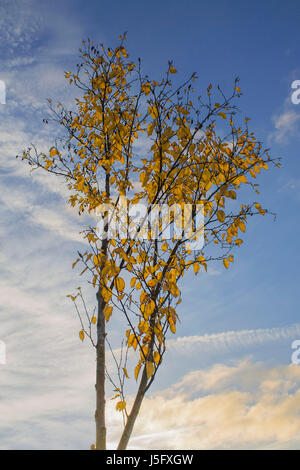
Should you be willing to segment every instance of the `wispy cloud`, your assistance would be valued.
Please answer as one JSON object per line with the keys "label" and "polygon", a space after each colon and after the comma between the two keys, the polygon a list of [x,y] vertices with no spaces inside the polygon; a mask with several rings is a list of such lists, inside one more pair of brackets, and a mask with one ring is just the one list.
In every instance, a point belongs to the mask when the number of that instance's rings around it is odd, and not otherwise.
{"label": "wispy cloud", "polygon": [[252,345],[273,342],[277,342],[283,340],[292,339],[298,336],[300,337],[300,323],[296,323],[285,327],[277,328],[258,329],[246,330],[232,331],[206,335],[182,337],[169,341],[169,346],[171,350],[180,351],[180,353],[185,354],[208,351],[217,350],[217,351],[238,349]]}
{"label": "wispy cloud", "polygon": [[275,130],[272,135],[276,143],[284,143],[288,138],[293,136],[296,132],[298,128],[298,123],[300,118],[300,114],[293,110],[288,110],[290,111],[285,111],[277,116],[276,115],[273,119]]}
{"label": "wispy cloud", "polygon": [[274,114],[272,117],[274,128],[274,130],[268,135],[269,141],[273,141],[279,144],[285,143],[291,138],[295,136],[299,131],[299,127],[300,111],[299,106],[293,104],[291,100],[291,96],[288,96],[284,101],[283,105],[281,106],[281,110]]}
{"label": "wispy cloud", "polygon": [[2,41],[6,44],[5,52],[8,57],[15,52],[19,55],[28,53],[40,30],[43,22],[37,2],[34,0],[27,0],[23,1],[17,0],[2,0],[0,7],[0,28]]}

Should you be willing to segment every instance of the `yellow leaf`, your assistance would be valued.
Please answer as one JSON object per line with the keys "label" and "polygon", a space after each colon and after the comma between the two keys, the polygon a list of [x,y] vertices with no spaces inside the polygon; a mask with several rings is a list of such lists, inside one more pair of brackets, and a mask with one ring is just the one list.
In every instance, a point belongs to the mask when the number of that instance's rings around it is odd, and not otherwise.
{"label": "yellow leaf", "polygon": [[154,362],[158,365],[160,360],[160,353],[159,355],[158,351],[155,351],[153,355]]}
{"label": "yellow leaf", "polygon": [[[121,395],[118,393],[114,395],[111,399],[112,400],[113,400],[119,397]],[[115,390],[117,390],[116,388]]]}
{"label": "yellow leaf", "polygon": [[112,313],[113,309],[113,307],[108,305],[107,303],[106,306],[104,308],[103,313],[106,321],[108,322]]}
{"label": "yellow leaf", "polygon": [[147,134],[148,136],[152,135],[154,128],[155,124],[153,121],[152,124],[151,122],[147,128]]}
{"label": "yellow leaf", "polygon": [[169,70],[170,72],[170,73],[174,74],[178,72],[177,71],[172,65]]}
{"label": "yellow leaf", "polygon": [[126,402],[124,401],[121,401],[117,402],[116,406],[116,410],[119,411],[121,411],[125,409],[126,407]]}
{"label": "yellow leaf", "polygon": [[145,308],[144,315],[147,320],[149,317],[153,312],[155,308],[155,302],[151,299],[147,304]]}
{"label": "yellow leaf", "polygon": [[150,83],[146,83],[141,86],[141,90],[144,92],[146,96],[151,92],[151,85]]}
{"label": "yellow leaf", "polygon": [[149,327],[147,321],[142,320],[139,324],[138,327],[140,331],[140,332],[145,333],[147,333],[149,331]]}
{"label": "yellow leaf", "polygon": [[223,112],[219,112],[221,113],[218,113],[220,117],[223,117],[221,118],[226,119],[226,114]]}
{"label": "yellow leaf", "polygon": [[123,370],[126,377],[127,378],[129,379],[129,376],[126,368],[124,366]]}
{"label": "yellow leaf", "polygon": [[112,292],[106,288],[103,288],[101,292],[103,298],[106,303],[110,300],[112,296]]}
{"label": "yellow leaf", "polygon": [[53,147],[50,151],[50,157],[53,157],[58,154],[57,150],[54,148]]}
{"label": "yellow leaf", "polygon": [[193,265],[194,273],[197,274],[199,272],[200,268],[199,264],[195,263]]}
{"label": "yellow leaf", "polygon": [[94,287],[95,287],[98,276],[96,275],[95,275],[92,282],[93,286]]}
{"label": "yellow leaf", "polygon": [[119,292],[123,292],[123,291],[125,287],[125,283],[123,279],[124,278],[119,277],[115,279],[115,283],[116,287]]}
{"label": "yellow leaf", "polygon": [[229,261],[225,258],[224,260],[223,258],[223,263],[226,269],[228,269],[229,265]]}
{"label": "yellow leaf", "polygon": [[133,334],[132,334],[128,336],[128,340],[127,341],[128,347],[131,347],[132,346],[135,339],[135,335]]}
{"label": "yellow leaf", "polygon": [[220,210],[218,210],[217,215],[218,220],[223,223],[225,220],[225,215],[224,211]]}
{"label": "yellow leaf", "polygon": [[174,334],[176,333],[176,327],[174,322],[171,316],[168,319],[169,324],[171,332]]}
{"label": "yellow leaf", "polygon": [[168,248],[168,246],[166,242],[165,242],[161,245],[161,249],[165,252]]}
{"label": "yellow leaf", "polygon": [[131,287],[134,288],[137,278],[135,277],[133,277],[130,282]]}
{"label": "yellow leaf", "polygon": [[94,315],[91,320],[92,323],[95,324],[96,324],[97,319]]}
{"label": "yellow leaf", "polygon": [[83,330],[82,330],[80,330],[79,335],[80,338],[83,342],[85,335]]}
{"label": "yellow leaf", "polygon": [[149,294],[144,291],[142,291],[140,295],[140,302],[142,303],[146,302],[149,296]]}
{"label": "yellow leaf", "polygon": [[246,228],[244,222],[240,221],[239,223],[239,227],[242,232],[245,232]]}
{"label": "yellow leaf", "polygon": [[153,375],[154,371],[154,364],[152,362],[148,361],[147,360],[146,367],[147,377],[148,379]]}
{"label": "yellow leaf", "polygon": [[158,115],[158,111],[156,105],[153,105],[148,107],[148,111],[150,115],[153,119],[157,119]]}
{"label": "yellow leaf", "polygon": [[157,279],[153,279],[149,280],[147,284],[148,284],[149,287],[155,287],[158,282]]}
{"label": "yellow leaf", "polygon": [[135,368],[134,375],[135,375],[135,379],[137,380],[141,366],[141,361],[139,361],[139,362]]}
{"label": "yellow leaf", "polygon": [[258,202],[257,204],[256,202],[255,207],[259,212],[260,214],[264,215],[266,211],[263,209],[262,209],[260,204]]}
{"label": "yellow leaf", "polygon": [[247,179],[245,175],[240,175],[238,179],[239,179],[239,182],[243,183],[247,183]]}

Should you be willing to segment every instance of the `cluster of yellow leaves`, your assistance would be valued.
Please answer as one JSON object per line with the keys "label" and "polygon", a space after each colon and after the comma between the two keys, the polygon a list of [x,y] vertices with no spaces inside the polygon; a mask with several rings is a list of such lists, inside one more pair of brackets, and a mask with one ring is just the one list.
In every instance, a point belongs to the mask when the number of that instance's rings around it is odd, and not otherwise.
{"label": "cluster of yellow leaves", "polygon": [[[67,115],[61,110],[61,122],[70,129],[70,141],[73,151],[70,163],[72,170],[67,175],[71,195],[70,204],[78,207],[80,212],[93,211],[101,205],[114,203],[111,195],[126,196],[132,205],[144,202],[148,207],[161,200],[170,207],[202,204],[205,221],[204,234],[205,243],[211,242],[231,248],[242,244],[241,234],[246,230],[247,215],[251,212],[245,205],[233,213],[231,208],[242,185],[258,190],[253,181],[263,169],[268,170],[269,155],[263,152],[261,145],[247,128],[237,127],[233,121],[233,109],[227,101],[211,104],[210,121],[200,123],[190,96],[189,86],[183,89],[181,99],[173,100],[171,78],[178,70],[169,62],[166,81],[156,82],[140,76],[135,64],[129,61],[126,47],[122,46],[95,54],[88,50],[83,55],[86,67],[91,67],[90,82],[81,99],[77,101],[77,112]],[[190,267],[197,275],[201,269],[207,270],[207,260],[203,251],[192,255],[187,242],[178,243],[178,248],[172,252],[178,241],[175,236],[147,250],[137,237],[132,239],[109,240],[104,251],[100,248],[95,232],[92,228],[85,236],[94,250],[83,257],[86,268],[92,272],[92,285],[101,291],[105,306],[103,313],[107,322],[112,318],[113,302],[126,302],[131,308],[134,303],[138,322],[126,332],[127,346],[141,353],[134,371],[136,381],[143,366],[150,380],[162,359],[161,352],[168,329],[175,335],[178,316],[171,303],[180,303],[179,280]],[[63,152],[53,146],[44,158],[45,168],[51,171],[64,165]],[[150,143],[146,157],[141,158],[134,155],[134,146],[144,133]],[[216,131],[216,120],[229,128],[229,138],[221,138]],[[234,260],[232,254],[221,258],[226,270]],[[66,72],[66,78],[72,83],[79,83],[79,75]],[[170,221],[181,231],[181,219],[173,214]],[[125,410],[126,402],[122,400],[116,404],[119,411]],[[259,203],[254,204],[258,214],[265,214]],[[212,84],[206,91],[211,101]],[[166,88],[170,87],[170,98],[166,99]],[[235,93],[240,93],[240,88],[235,85]],[[81,329],[80,338],[84,340],[84,333]],[[92,317],[92,323],[96,323],[96,317]],[[125,378],[129,374],[124,368]],[[153,240],[150,232],[148,240]]]}

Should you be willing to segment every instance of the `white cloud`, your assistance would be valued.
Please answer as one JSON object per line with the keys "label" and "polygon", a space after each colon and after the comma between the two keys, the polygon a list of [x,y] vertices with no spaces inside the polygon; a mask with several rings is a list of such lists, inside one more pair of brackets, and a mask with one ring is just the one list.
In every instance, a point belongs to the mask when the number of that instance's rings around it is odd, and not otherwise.
{"label": "white cloud", "polygon": [[42,25],[42,20],[38,6],[38,3],[34,0],[2,0],[0,7],[0,29],[2,41],[6,43],[6,54],[9,55],[16,52],[19,54],[28,52],[38,33]]}
{"label": "white cloud", "polygon": [[300,114],[293,110],[289,110],[284,112],[273,119],[275,128],[275,130],[272,135],[274,139],[277,143],[282,143],[286,141],[290,137],[294,135],[297,130],[297,126],[300,116]]}
{"label": "white cloud", "polygon": [[23,220],[27,220],[31,224],[39,226],[48,231],[52,231],[57,236],[81,243],[87,243],[79,232],[84,228],[83,221],[78,219],[80,218],[71,211],[67,211],[67,203],[61,198],[52,202],[42,204],[38,201],[39,195],[37,191],[38,187],[30,186],[21,186],[13,187],[8,191],[4,191],[0,192],[0,200],[3,205],[2,210],[6,209],[13,216],[14,214],[16,220],[21,216]]}
{"label": "white cloud", "polygon": [[274,141],[279,144],[285,143],[291,138],[295,136],[299,131],[299,124],[300,114],[297,106],[292,104],[290,95],[284,101],[280,112],[275,113],[272,118],[274,129],[269,135],[269,140]]}
{"label": "white cloud", "polygon": [[277,367],[269,367],[260,363],[253,363],[249,360],[244,360],[230,366],[219,364],[207,370],[195,371],[182,379],[179,383],[169,389],[164,390],[145,400],[131,443],[132,448],[163,449],[237,449],[288,448],[290,439],[300,444],[300,392],[299,388],[300,376],[300,367],[292,365]]}

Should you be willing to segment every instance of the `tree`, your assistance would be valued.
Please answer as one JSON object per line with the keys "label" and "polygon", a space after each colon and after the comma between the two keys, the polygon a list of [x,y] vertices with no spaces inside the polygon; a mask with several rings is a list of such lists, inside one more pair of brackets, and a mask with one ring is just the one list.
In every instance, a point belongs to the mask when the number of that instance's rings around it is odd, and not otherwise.
{"label": "tree", "polygon": [[[20,156],[34,168],[39,168],[64,179],[70,191],[69,203],[81,213],[98,214],[99,223],[87,227],[84,232],[89,248],[79,255],[73,266],[81,262],[96,293],[98,313],[89,314],[81,289],[71,296],[81,322],[80,338],[89,337],[96,350],[96,449],[106,449],[105,398],[105,379],[111,380],[115,388],[116,409],[123,414],[124,424],[118,449],[126,449],[144,397],[154,380],[166,350],[166,339],[168,331],[175,335],[181,294],[178,283],[188,270],[206,270],[208,261],[222,261],[227,270],[234,259],[233,249],[242,244],[241,233],[245,232],[248,216],[267,213],[251,195],[254,190],[255,198],[259,194],[256,179],[262,169],[267,170],[269,165],[279,165],[248,128],[248,119],[234,121],[239,115],[235,102],[242,95],[236,79],[228,97],[218,85],[214,93],[210,83],[204,97],[195,98],[194,85],[197,79],[195,73],[181,85],[174,85],[176,70],[170,61],[166,73],[159,82],[142,74],[140,59],[137,64],[130,61],[124,45],[126,38],[123,34],[116,49],[95,46],[91,41],[83,42],[80,51],[81,62],[74,73],[66,72],[65,77],[81,92],[73,110],[68,110],[59,102],[56,106],[49,99],[50,117],[64,132],[64,137],[56,141],[47,154],[40,152],[32,145]],[[106,324],[116,314],[125,317],[128,327],[124,334],[126,353],[115,359],[118,384],[106,368],[106,343],[114,354],[107,337]],[[131,350],[136,357],[134,375],[137,382],[137,392],[130,412],[126,402],[124,385],[129,376],[126,368],[128,355]]]}

